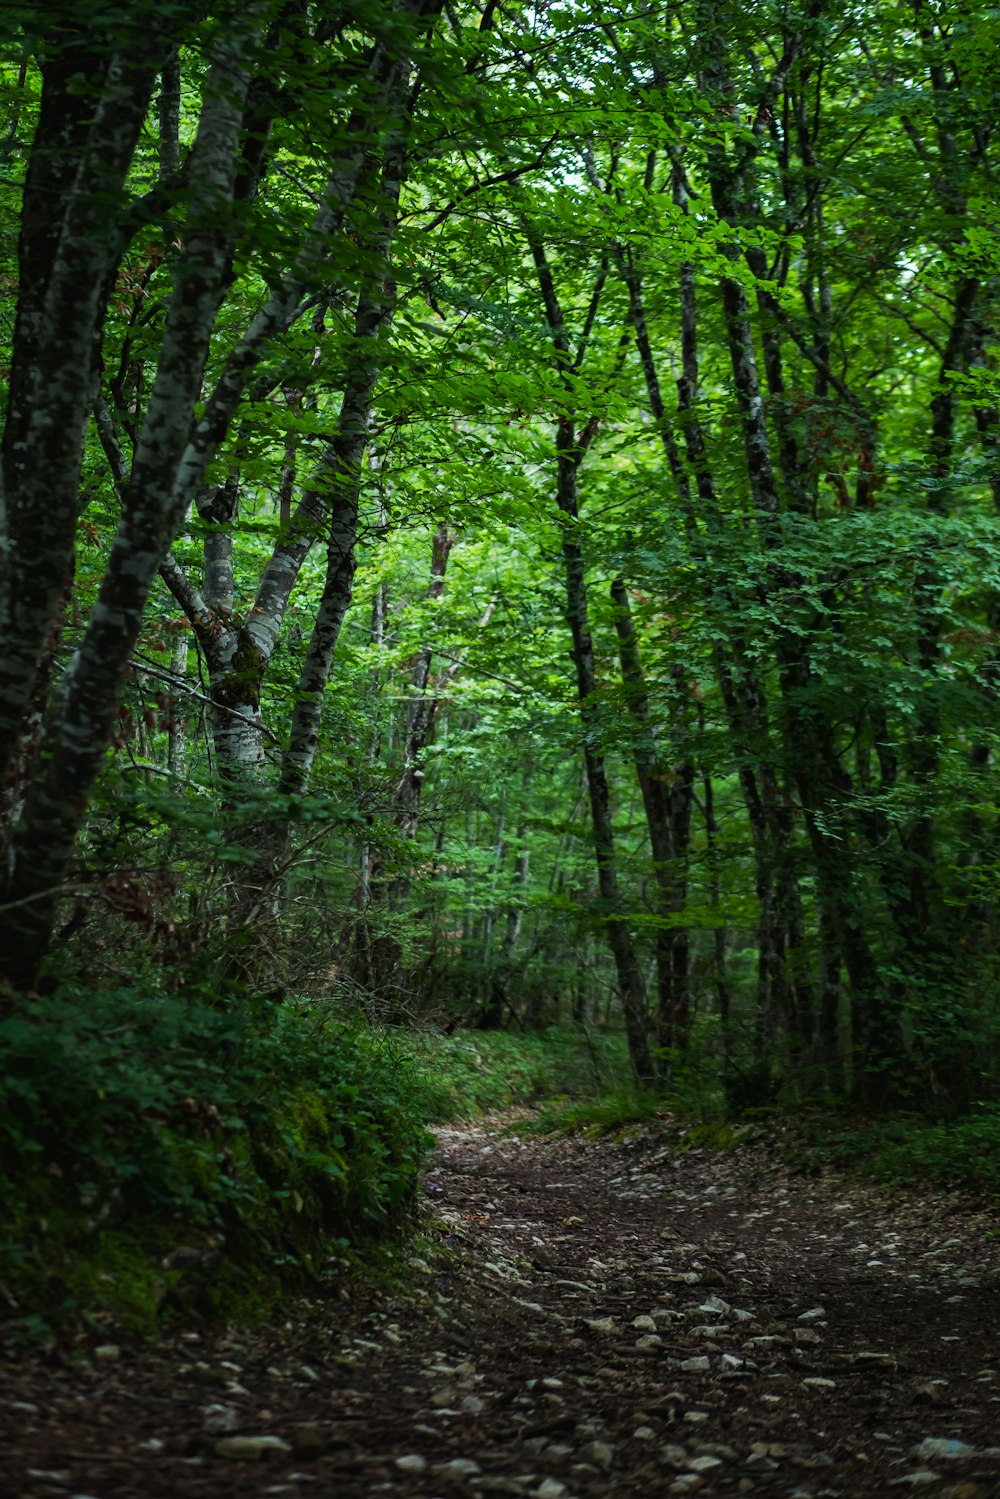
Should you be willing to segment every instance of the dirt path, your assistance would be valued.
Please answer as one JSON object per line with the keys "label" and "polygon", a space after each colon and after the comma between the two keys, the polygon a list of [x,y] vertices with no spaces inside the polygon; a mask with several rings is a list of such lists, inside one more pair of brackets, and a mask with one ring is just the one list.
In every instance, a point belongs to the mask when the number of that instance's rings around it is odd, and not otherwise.
{"label": "dirt path", "polygon": [[508,1495],[555,1499],[686,1494],[862,1499],[910,1493],[971,1499],[1000,1495],[1000,1362],[996,1221],[939,1196],[894,1207],[872,1189],[798,1178],[771,1164],[764,1144],[725,1155],[676,1151],[666,1128],[626,1143],[527,1141],[477,1128],[445,1130],[428,1189],[443,1246],[430,1262],[416,1261],[414,1292],[291,1310],[285,1327],[250,1334],[184,1335],[146,1355],[99,1348],[88,1370],[39,1364],[0,1372],[0,1495],[14,1499],[281,1495],[344,1499],[380,1494],[406,1496]]}

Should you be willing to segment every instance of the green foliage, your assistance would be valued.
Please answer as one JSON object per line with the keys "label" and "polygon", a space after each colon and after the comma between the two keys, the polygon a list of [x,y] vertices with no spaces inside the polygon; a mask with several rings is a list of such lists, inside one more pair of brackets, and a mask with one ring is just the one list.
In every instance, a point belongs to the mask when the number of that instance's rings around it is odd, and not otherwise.
{"label": "green foliage", "polygon": [[[30,784],[8,799],[25,819],[0,912],[15,935],[43,889],[71,892],[58,961],[98,983],[144,960],[188,973],[228,961],[371,1018],[524,1025],[619,1015],[580,753],[600,755],[609,787],[621,912],[653,1005],[665,932],[686,935],[670,1105],[693,1118],[730,1106],[844,1094],[955,1116],[996,1087],[1000,936],[996,801],[998,638],[996,15],[990,7],[901,9],[860,2],[847,32],[835,8],[792,27],[784,6],[710,6],[692,30],[682,12],[566,4],[462,13],[409,39],[393,3],[332,29],[316,7],[292,7],[254,54],[239,211],[203,380],[205,398],[264,303],[299,259],[313,214],[362,130],[366,169],[289,325],[253,351],[245,388],[172,556],[189,585],[154,584],[103,779],[59,790],[88,819],[74,862],[39,883]],[[349,1186],[359,1169],[308,1066],[268,1114],[266,1143],[239,1098],[213,1122],[231,1079],[193,1059],[247,1046],[231,1013],[191,1020],[177,996],[162,1002],[170,1076],[142,1061],[133,1021],[114,1063],[111,1032],[63,1020],[65,1088],[43,1077],[63,1116],[41,1164],[61,1170],[56,1134],[80,1137],[79,1179],[159,1217],[189,1198],[200,1233],[227,1232],[253,1216],[245,1181],[364,1218]],[[230,20],[168,5],[180,33],[177,141],[165,140],[169,77],[140,134],[102,326],[103,405],[125,469],[143,431],[197,198],[169,186],[168,154],[187,182],[214,37]],[[553,1033],[407,1043],[424,1070],[422,1107],[439,1119],[562,1093],[600,1092],[625,1079],[620,1042]],[[49,214],[45,168],[31,209],[41,56],[62,30],[16,5],[17,42],[0,74],[3,360],[12,369],[24,329],[16,218]],[[324,544],[349,486],[329,478],[352,423],[372,436],[358,479],[352,606],[336,645],[304,790],[278,791],[324,579]],[[64,635],[24,678],[71,686],[70,654],[84,644],[122,509],[107,430],[89,428],[78,489],[47,496],[80,528]],[[563,546],[579,548],[597,676],[582,716],[569,660]],[[692,773],[693,817],[656,859],[635,768],[644,756],[667,792]],[[367,100],[364,48],[410,46],[412,119]],[[366,408],[339,425],[360,370],[355,309],[382,276],[396,289],[365,379]],[[398,226],[375,233],[384,148],[398,139],[407,153]],[[623,680],[609,584],[626,588],[645,684]],[[555,491],[560,423],[582,436],[572,523]],[[754,349],[764,417],[751,455],[737,361]],[[287,1014],[246,1021],[259,1057],[312,1021]],[[261,708],[255,757],[211,701]],[[553,307],[534,274],[544,256],[569,349],[554,357]],[[737,283],[749,311],[738,336],[719,293]],[[5,542],[16,573],[39,549],[14,531]],[[646,1106],[626,1092],[600,1105],[609,1119]],[[130,1110],[144,1123],[126,1151],[114,1134]],[[37,702],[4,744],[35,740]],[[17,1114],[32,1140],[45,1133],[25,1096]],[[48,747],[60,744],[60,697],[50,699]],[[266,670],[250,635],[276,637]],[[438,529],[450,559],[430,582]],[[68,546],[44,597],[63,589]],[[47,750],[25,772],[65,762]],[[760,492],[765,447],[774,491]]]}
{"label": "green foliage", "polygon": [[622,1035],[590,1030],[552,1027],[523,1035],[499,1031],[463,1031],[449,1037],[419,1035],[403,1043],[424,1072],[425,1101],[434,1120],[464,1119],[563,1095],[596,1095],[628,1074],[627,1046]]}
{"label": "green foliage", "polygon": [[664,1106],[662,1097],[656,1093],[624,1088],[587,1099],[556,1098],[542,1105],[527,1127],[530,1133],[570,1135],[580,1134],[588,1138],[596,1138],[607,1135],[621,1135],[632,1127],[663,1116]]}
{"label": "green foliage", "polygon": [[828,1167],[847,1170],[891,1186],[916,1189],[927,1186],[964,1191],[992,1199],[1000,1197],[1000,1111],[991,1106],[981,1106],[960,1119],[934,1124],[917,1115],[903,1114],[862,1121],[843,1117],[833,1109],[825,1115],[794,1118],[781,1149],[787,1162],[807,1174]]}
{"label": "green foliage", "polygon": [[[0,1157],[10,1230],[0,1251],[0,1278],[28,1308],[44,1299],[57,1316],[106,1302],[134,1325],[150,1330],[160,1312],[192,1305],[203,1311],[224,1308],[241,1282],[258,1290],[321,1280],[346,1250],[401,1232],[409,1220],[420,1164],[427,1146],[421,1086],[411,1067],[386,1040],[342,1021],[322,1007],[269,1003],[193,990],[172,995],[134,988],[101,992],[74,991],[16,1006],[0,1023]],[[170,1257],[180,1244],[197,1271],[188,1285]]]}
{"label": "green foliage", "polygon": [[883,1182],[918,1187],[928,1183],[952,1189],[966,1189],[1000,1199],[1000,1111],[984,1108],[954,1122],[930,1125],[918,1118],[880,1125],[873,1131],[868,1148],[872,1152],[862,1167],[868,1174]]}

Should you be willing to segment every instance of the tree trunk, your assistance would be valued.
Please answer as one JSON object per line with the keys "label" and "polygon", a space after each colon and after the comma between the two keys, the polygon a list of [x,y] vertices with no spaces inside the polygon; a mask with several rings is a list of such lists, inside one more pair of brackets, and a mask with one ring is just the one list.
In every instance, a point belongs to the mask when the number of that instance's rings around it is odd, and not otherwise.
{"label": "tree trunk", "polygon": [[[636,724],[633,753],[652,855],[655,898],[658,1010],[656,1034],[661,1076],[669,1077],[673,1058],[687,1050],[690,1029],[689,944],[688,929],[677,921],[686,904],[691,815],[693,799],[694,767],[689,758],[671,767],[663,764],[650,718],[649,700],[624,580],[619,576],[611,584],[622,674],[628,709]],[[679,738],[686,731],[682,725],[676,732]]]}
{"label": "tree trunk", "polygon": [[[231,35],[223,34],[217,42],[190,162],[185,240],[166,317],[156,377],[130,475],[123,490],[121,518],[92,615],[50,712],[40,761],[14,841],[13,869],[6,889],[18,898],[0,914],[0,969],[16,987],[31,986],[49,942],[59,893],[94,782],[112,735],[123,677],[140,629],[147,597],[159,564],[180,521],[173,504],[175,483],[184,455],[215,318],[227,283],[234,229],[220,229],[220,204],[232,202],[249,74],[248,58],[257,40],[258,12],[251,6]],[[34,626],[25,615],[9,637],[13,675],[0,684],[0,742],[10,749],[2,727],[5,710],[19,720],[39,668]],[[103,307],[81,319],[66,306],[61,313],[88,345],[71,370],[62,370],[62,385],[72,379],[75,402],[93,403],[93,385],[80,374],[92,367],[93,345]],[[55,420],[68,422],[77,434],[63,453],[60,488],[75,521],[84,416],[67,412]],[[107,240],[107,189],[88,184],[84,214],[102,219],[99,233],[91,226],[83,242],[71,241],[65,248],[88,252],[92,264],[97,243]],[[75,297],[91,298],[90,272],[76,260],[70,267],[54,256],[52,281],[71,277]],[[9,414],[5,437],[15,434],[25,401],[42,406],[52,419],[51,396],[21,389]],[[22,481],[25,444],[15,438],[14,482],[19,503],[30,496]],[[34,509],[37,515],[59,512],[51,503],[51,465],[47,464],[46,499]],[[146,109],[153,78],[126,105],[130,120],[140,102]],[[103,148],[119,159],[130,128]],[[28,648],[35,665],[26,673],[20,648]],[[42,584],[39,595],[48,600],[48,624],[55,599]],[[60,333],[60,357],[66,354],[66,337]],[[60,580],[66,576],[65,554],[61,555]],[[123,69],[127,79],[143,69]],[[101,265],[108,270],[106,247]],[[105,98],[118,97],[111,86]]]}
{"label": "tree trunk", "polygon": [[632,1066],[637,1082],[648,1087],[655,1082],[655,1070],[650,1052],[645,990],[618,881],[609,787],[601,742],[602,732],[596,698],[597,681],[593,645],[589,627],[585,566],[578,536],[577,476],[581,450],[570,420],[561,419],[557,433],[557,502],[562,521],[562,542],[567,608],[583,735],[583,753],[591,813],[602,920],[615,963]]}

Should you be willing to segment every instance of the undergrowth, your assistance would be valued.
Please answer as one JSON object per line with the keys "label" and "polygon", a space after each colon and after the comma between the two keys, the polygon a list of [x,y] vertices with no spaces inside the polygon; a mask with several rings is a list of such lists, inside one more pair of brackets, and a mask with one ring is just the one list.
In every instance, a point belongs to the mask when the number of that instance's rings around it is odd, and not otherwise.
{"label": "undergrowth", "polygon": [[982,1106],[966,1116],[944,1122],[929,1122],[914,1115],[901,1115],[875,1121],[855,1121],[830,1118],[811,1120],[800,1126],[799,1138],[788,1154],[792,1162],[808,1170],[831,1164],[892,1186],[911,1187],[930,1185],[943,1189],[969,1191],[978,1196],[1000,1198],[1000,1110],[993,1106]]}
{"label": "undergrowth", "polygon": [[411,1032],[401,1043],[423,1072],[428,1118],[434,1122],[465,1119],[518,1106],[531,1106],[556,1097],[594,1098],[623,1086],[630,1072],[625,1036],[589,1029],[552,1027],[523,1034],[500,1031],[463,1031],[450,1036]]}
{"label": "undergrowth", "polygon": [[17,1002],[0,1023],[0,1191],[6,1218],[0,1250],[0,1281],[11,1316],[31,1329],[41,1308],[50,1322],[111,1315],[127,1327],[149,1334],[170,1312],[251,1318],[291,1285],[321,1284],[358,1246],[399,1235],[408,1221],[426,1148],[427,1089],[410,1062],[387,1040],[315,1007],[275,1004],[199,991],[179,994],[128,989],[106,992],[64,991],[54,997]]}
{"label": "undergrowth", "polygon": [[[696,1069],[676,1071],[672,1088],[645,1092],[633,1088],[624,1038],[614,1033],[553,1028],[540,1032],[383,1033],[346,1021],[326,1005],[266,1002],[198,987],[179,993],[135,984],[112,991],[65,988],[53,997],[11,1001],[0,1022],[0,1199],[5,1204],[0,1254],[0,1310],[25,1335],[44,1335],[64,1323],[119,1326],[148,1336],[172,1316],[259,1320],[291,1289],[336,1284],[353,1258],[371,1262],[378,1244],[393,1245],[411,1225],[421,1166],[431,1140],[425,1126],[529,1106],[535,1113],[518,1130],[606,1135],[662,1119],[680,1148],[736,1149],[749,1130],[723,1108],[719,1087]],[[832,1106],[822,1112],[754,1111],[755,1135],[772,1135],[775,1152],[806,1171],[832,1164],[896,1185],[927,1184],[1000,1196],[1000,1109],[988,1108],[942,1125],[911,1117],[852,1122]]]}

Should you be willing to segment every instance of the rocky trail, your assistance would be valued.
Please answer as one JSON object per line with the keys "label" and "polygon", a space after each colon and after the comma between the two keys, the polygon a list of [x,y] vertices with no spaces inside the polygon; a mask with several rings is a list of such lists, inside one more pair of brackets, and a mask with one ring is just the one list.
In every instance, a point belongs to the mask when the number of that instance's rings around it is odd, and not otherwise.
{"label": "rocky trail", "polygon": [[183,1333],[149,1351],[99,1345],[86,1363],[36,1358],[0,1371],[0,1493],[7,1499],[94,1499],[277,1495],[340,1499],[372,1495],[560,1499],[688,1494],[791,1499],[852,1499],[917,1492],[939,1499],[987,1499],[1000,1493],[1000,1342],[996,1218],[940,1194],[896,1201],[862,1184],[792,1175],[763,1140],[724,1154],[677,1148],[677,1130],[667,1122],[623,1142],[534,1140],[479,1126],[443,1130],[427,1188],[440,1248],[413,1262],[410,1288],[291,1308],[285,1324],[251,1332]]}

